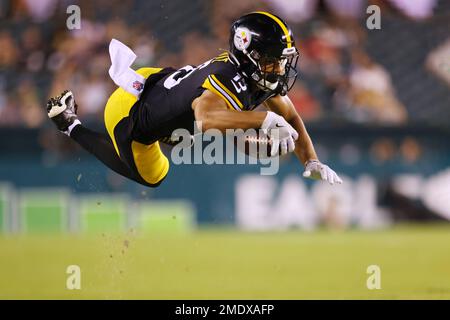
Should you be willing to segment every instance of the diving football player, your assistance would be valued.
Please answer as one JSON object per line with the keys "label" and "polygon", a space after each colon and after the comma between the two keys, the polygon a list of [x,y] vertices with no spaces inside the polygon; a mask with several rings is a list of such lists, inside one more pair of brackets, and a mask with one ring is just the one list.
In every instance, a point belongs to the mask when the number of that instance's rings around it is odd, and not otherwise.
{"label": "diving football player", "polygon": [[[73,93],[68,90],[48,101],[47,108],[48,115],[60,131],[65,133],[114,171],[145,186],[157,187],[169,173],[169,160],[160,150],[159,141],[168,142],[173,131],[182,127],[194,133],[194,121],[202,121],[202,131],[214,128],[224,132],[228,129],[262,129],[270,135],[272,154],[284,154],[294,151],[304,168],[303,177],[326,180],[331,184],[343,182],[332,169],[319,161],[312,142],[301,118],[287,94],[292,87],[297,77],[296,67],[299,55],[291,30],[281,18],[267,12],[254,12],[241,17],[232,24],[229,43],[230,50],[196,67],[189,65],[177,70],[170,67],[162,68],[148,67],[135,71],[130,69],[118,72],[121,66],[128,67],[131,63],[128,58],[119,59],[110,71],[112,77],[119,86],[108,99],[104,112],[104,120],[108,135],[95,132],[82,125],[77,116],[77,107]],[[252,111],[261,104],[267,107],[268,111]]]}

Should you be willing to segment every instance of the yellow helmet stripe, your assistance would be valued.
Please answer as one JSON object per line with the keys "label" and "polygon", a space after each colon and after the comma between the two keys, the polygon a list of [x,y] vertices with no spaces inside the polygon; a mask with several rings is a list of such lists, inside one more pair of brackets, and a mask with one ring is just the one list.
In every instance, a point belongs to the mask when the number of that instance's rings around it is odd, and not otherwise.
{"label": "yellow helmet stripe", "polygon": [[286,38],[287,44],[287,48],[291,48],[292,46],[292,40],[287,27],[280,19],[273,15],[267,12],[261,11],[257,11],[254,13],[257,13],[265,15],[271,18],[275,21],[276,21],[283,31]]}

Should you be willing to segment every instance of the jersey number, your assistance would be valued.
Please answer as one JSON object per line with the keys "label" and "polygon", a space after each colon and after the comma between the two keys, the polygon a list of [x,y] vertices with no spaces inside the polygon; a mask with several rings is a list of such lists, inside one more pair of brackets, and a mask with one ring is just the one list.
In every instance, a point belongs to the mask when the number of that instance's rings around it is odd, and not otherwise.
{"label": "jersey number", "polygon": [[165,80],[164,85],[165,89],[170,89],[177,85],[184,79],[188,77],[195,68],[189,65],[182,68],[175,72]]}
{"label": "jersey number", "polygon": [[240,91],[245,91],[247,90],[247,86],[246,86],[245,82],[239,74],[237,74],[233,79],[232,81],[231,81],[233,85],[237,92],[238,93],[242,92]]}
{"label": "jersey number", "polygon": [[190,76],[191,75],[193,71],[202,69],[203,68],[207,66],[212,61],[210,60],[194,68],[193,66],[189,65],[183,67],[177,71],[175,72],[165,80],[164,85],[165,89],[170,89],[177,85],[183,80]]}

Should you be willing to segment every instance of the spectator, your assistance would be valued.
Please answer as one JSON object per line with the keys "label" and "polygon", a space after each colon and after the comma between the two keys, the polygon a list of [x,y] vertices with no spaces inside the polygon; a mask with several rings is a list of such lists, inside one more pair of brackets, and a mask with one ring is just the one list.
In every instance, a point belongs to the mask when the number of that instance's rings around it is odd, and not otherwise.
{"label": "spectator", "polygon": [[14,68],[18,62],[19,56],[19,51],[15,43],[11,34],[7,31],[2,31],[0,34],[0,69]]}
{"label": "spectator", "polygon": [[405,108],[396,97],[390,76],[386,70],[381,66],[372,61],[368,55],[361,50],[356,50],[352,52],[352,65],[348,80],[348,84],[345,88],[346,102],[347,103],[346,116],[355,121],[360,122],[373,122],[387,124],[402,124],[406,122],[407,118],[407,114]]}
{"label": "spectator", "polygon": [[380,138],[375,141],[370,148],[371,160],[375,163],[379,165],[383,165],[393,160],[396,156],[396,147],[394,143],[390,138]]}
{"label": "spectator", "polygon": [[415,138],[411,137],[406,137],[400,146],[400,150],[403,160],[406,164],[413,165],[418,162],[422,155],[422,149],[419,143]]}
{"label": "spectator", "polygon": [[44,110],[39,100],[38,95],[38,90],[35,85],[31,79],[27,78],[20,82],[20,84],[17,88],[16,94],[17,106],[16,110],[13,112],[20,113],[20,117],[26,127],[31,128],[36,128],[42,125],[42,124],[45,119],[45,115]]}

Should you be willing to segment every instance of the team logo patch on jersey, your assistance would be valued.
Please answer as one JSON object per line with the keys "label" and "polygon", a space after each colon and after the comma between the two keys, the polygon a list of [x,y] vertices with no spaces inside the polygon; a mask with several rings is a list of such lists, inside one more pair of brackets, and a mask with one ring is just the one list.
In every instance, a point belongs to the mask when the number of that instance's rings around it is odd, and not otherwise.
{"label": "team logo patch on jersey", "polygon": [[143,89],[144,85],[144,84],[138,81],[134,81],[132,85],[134,89],[135,89],[139,91],[141,91]]}
{"label": "team logo patch on jersey", "polygon": [[238,50],[242,51],[248,48],[251,42],[251,33],[247,28],[243,27],[238,27],[236,30],[234,37],[234,42],[235,46]]}

